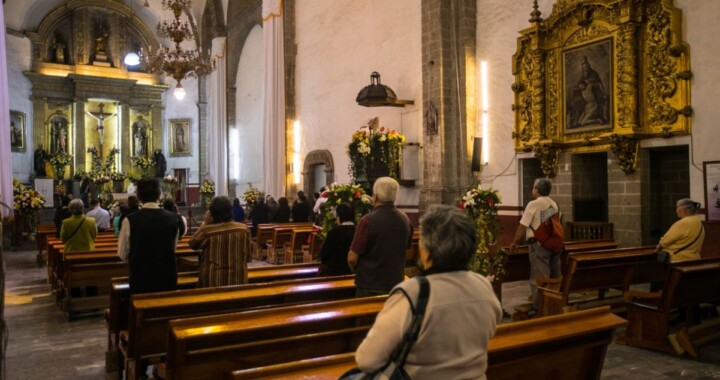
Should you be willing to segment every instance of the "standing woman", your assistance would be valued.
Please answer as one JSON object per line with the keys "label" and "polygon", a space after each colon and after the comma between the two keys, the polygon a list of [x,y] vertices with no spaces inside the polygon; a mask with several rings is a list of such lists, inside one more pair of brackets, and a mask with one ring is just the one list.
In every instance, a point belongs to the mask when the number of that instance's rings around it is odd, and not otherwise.
{"label": "standing woman", "polygon": [[705,233],[701,218],[696,213],[700,206],[700,204],[688,198],[677,200],[676,207],[676,213],[679,219],[675,222],[661,239],[657,247],[657,251],[666,251],[671,262],[699,259],[701,258],[700,253],[703,245]]}
{"label": "standing woman", "polygon": [[290,216],[291,212],[287,198],[281,197],[278,201],[278,206],[276,211],[273,217],[272,216],[272,221],[276,223],[288,223],[290,220]]}
{"label": "standing woman", "polygon": [[239,198],[235,197],[233,203],[232,212],[233,216],[233,220],[236,222],[244,222],[245,220],[245,213],[243,207],[241,206]]}
{"label": "standing woman", "polygon": [[310,209],[309,205],[308,200],[303,191],[297,191],[297,198],[293,204],[292,209],[292,221],[297,223],[298,222],[305,222],[309,221]]}
{"label": "standing woman", "polygon": [[246,259],[250,251],[251,234],[247,226],[233,221],[232,206],[230,198],[223,196],[213,198],[208,211],[205,214],[204,223],[193,236],[189,243],[190,247],[194,249],[202,249],[203,253],[201,257],[198,283],[198,287],[209,287],[244,284],[248,282],[247,275],[247,264]]}
{"label": "standing woman", "polygon": [[75,252],[95,251],[94,241],[97,235],[97,230],[94,218],[83,215],[84,207],[82,200],[78,199],[74,199],[69,203],[68,208],[72,216],[64,220],[61,228],[60,237],[65,246],[64,253]]}

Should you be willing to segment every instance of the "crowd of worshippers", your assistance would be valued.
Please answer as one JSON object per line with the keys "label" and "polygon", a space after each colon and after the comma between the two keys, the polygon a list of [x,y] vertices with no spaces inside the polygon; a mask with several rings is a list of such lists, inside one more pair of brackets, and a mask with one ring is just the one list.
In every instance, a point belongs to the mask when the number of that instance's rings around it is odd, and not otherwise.
{"label": "crowd of worshippers", "polygon": [[[502,315],[501,307],[488,278],[468,270],[468,265],[475,252],[477,235],[473,221],[460,208],[441,205],[431,206],[420,221],[419,259],[420,275],[429,286],[429,296],[421,301],[421,280],[405,278],[405,252],[410,247],[414,228],[406,214],[394,206],[400,184],[392,178],[384,177],[376,180],[373,187],[373,211],[357,220],[349,204],[337,204],[332,210],[337,219],[337,226],[328,232],[320,250],[320,276],[355,275],[356,296],[390,295],[356,354],[356,361],[360,370],[371,373],[385,368],[405,339],[420,304],[426,305],[420,331],[407,354],[403,368],[412,378],[439,377],[443,375],[453,378],[485,378],[488,344]],[[175,290],[178,284],[175,251],[179,238],[188,231],[187,220],[178,213],[177,207],[170,199],[160,204],[160,184],[156,178],[137,180],[136,194],[110,213],[93,200],[87,213],[81,200],[64,201],[55,218],[66,252],[91,250],[98,230],[113,230],[118,239],[118,255],[129,264],[129,283],[132,294]],[[198,286],[204,287],[247,284],[247,261],[254,232],[245,222],[245,211],[238,200],[220,196],[212,200],[199,228],[189,240],[189,247],[200,251]],[[548,252],[534,238],[533,231],[540,223],[559,211],[557,204],[549,196],[552,185],[548,179],[535,180],[532,192],[534,200],[528,204],[520,221],[513,245],[525,242],[529,244],[531,271],[530,284],[535,307],[538,303],[534,280],[537,276],[560,277],[559,257]],[[679,219],[661,240],[657,248],[668,253],[671,261],[697,258],[704,239],[704,229],[696,214],[700,204],[683,198],[676,205]],[[262,199],[251,210],[247,218],[253,226],[267,222],[310,221],[323,205],[323,197],[317,195],[313,209],[310,201],[301,191],[291,208],[285,196],[276,201],[270,196]]]}

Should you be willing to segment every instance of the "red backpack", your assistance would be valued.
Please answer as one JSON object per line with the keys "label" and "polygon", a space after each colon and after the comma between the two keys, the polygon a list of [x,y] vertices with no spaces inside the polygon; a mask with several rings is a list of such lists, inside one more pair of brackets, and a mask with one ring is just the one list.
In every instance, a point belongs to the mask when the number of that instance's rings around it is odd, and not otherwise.
{"label": "red backpack", "polygon": [[533,229],[535,239],[537,240],[539,244],[551,252],[556,255],[562,253],[564,242],[564,229],[560,221],[560,214],[559,211],[542,222],[540,224],[537,229]]}

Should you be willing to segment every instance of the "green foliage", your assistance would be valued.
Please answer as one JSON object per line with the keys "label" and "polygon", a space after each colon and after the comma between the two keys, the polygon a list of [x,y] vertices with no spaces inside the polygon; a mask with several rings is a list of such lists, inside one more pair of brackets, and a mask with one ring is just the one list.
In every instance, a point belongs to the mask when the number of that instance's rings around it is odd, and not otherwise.
{"label": "green foliage", "polygon": [[473,271],[486,276],[493,275],[497,278],[501,277],[505,272],[504,262],[505,260],[505,253],[503,249],[498,247],[495,249],[501,230],[500,222],[498,218],[498,206],[501,202],[501,198],[496,190],[488,189],[482,189],[480,186],[470,188],[458,203],[459,207],[465,210],[475,223],[477,232],[477,239],[476,254],[471,261],[469,269]]}
{"label": "green foliage", "polygon": [[323,204],[320,211],[322,216],[322,237],[325,238],[330,230],[337,226],[334,210],[336,206],[342,203],[348,204],[354,212],[356,223],[364,215],[370,212],[373,207],[371,198],[365,192],[360,185],[343,185],[335,183],[329,185],[326,191],[321,194],[321,197],[327,198],[327,202]]}

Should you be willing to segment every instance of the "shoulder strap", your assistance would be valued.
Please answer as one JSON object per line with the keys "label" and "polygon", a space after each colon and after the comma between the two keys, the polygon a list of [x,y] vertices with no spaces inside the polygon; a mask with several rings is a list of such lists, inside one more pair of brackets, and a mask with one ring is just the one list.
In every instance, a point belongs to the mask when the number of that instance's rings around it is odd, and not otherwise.
{"label": "shoulder strap", "polygon": [[405,363],[406,359],[411,347],[417,339],[423,322],[426,309],[429,298],[430,288],[429,282],[425,276],[418,276],[416,277],[420,284],[420,290],[417,302],[414,308],[407,294],[402,289],[401,290],[410,303],[413,314],[410,327],[405,333],[401,345],[393,356],[391,362],[395,362],[397,367],[402,367]]}
{"label": "shoulder strap", "polygon": [[702,234],[704,230],[704,226],[701,225],[701,229],[700,231],[694,240],[672,253],[671,256],[673,256],[678,253],[679,253],[693,245],[699,238]]}
{"label": "shoulder strap", "polygon": [[80,228],[83,224],[86,218],[84,215],[83,218],[76,228],[66,240],[67,241],[69,240],[78,232]]}

